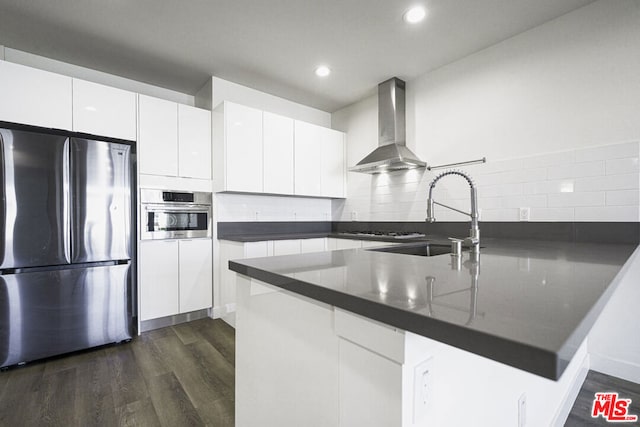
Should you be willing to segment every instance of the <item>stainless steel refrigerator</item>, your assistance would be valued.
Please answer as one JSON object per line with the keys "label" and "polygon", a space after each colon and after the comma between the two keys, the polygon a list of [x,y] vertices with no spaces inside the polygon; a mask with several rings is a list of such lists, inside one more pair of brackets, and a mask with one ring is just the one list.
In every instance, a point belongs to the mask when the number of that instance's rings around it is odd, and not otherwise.
{"label": "stainless steel refrigerator", "polygon": [[131,229],[132,225],[131,178],[132,165],[131,144],[86,139],[22,129],[0,128],[0,199],[0,366],[4,367],[105,344],[131,339],[134,329],[134,319]]}

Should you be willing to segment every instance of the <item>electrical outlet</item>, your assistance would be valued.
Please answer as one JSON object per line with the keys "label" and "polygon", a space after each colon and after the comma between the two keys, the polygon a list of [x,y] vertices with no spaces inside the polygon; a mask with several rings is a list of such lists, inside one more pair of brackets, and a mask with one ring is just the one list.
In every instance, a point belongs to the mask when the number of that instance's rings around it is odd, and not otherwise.
{"label": "electrical outlet", "polygon": [[352,211],[351,214],[351,221],[357,221],[357,216],[358,216],[356,211]]}
{"label": "electrical outlet", "polygon": [[519,210],[519,220],[522,221],[529,221],[530,219],[530,208],[528,207],[520,207]]}
{"label": "electrical outlet", "polygon": [[433,362],[433,358],[429,358],[415,367],[414,372],[414,403],[413,420],[414,424],[420,421],[426,415],[429,402],[433,399],[433,375],[432,370]]}
{"label": "electrical outlet", "polygon": [[518,427],[524,427],[526,424],[526,395],[524,392],[520,397],[518,401]]}

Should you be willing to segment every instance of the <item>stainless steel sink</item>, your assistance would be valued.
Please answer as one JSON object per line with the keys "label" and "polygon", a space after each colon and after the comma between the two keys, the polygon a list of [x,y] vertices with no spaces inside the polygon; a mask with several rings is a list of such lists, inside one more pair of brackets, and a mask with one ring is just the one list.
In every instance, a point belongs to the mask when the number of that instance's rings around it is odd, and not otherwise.
{"label": "stainless steel sink", "polygon": [[451,253],[451,245],[436,244],[425,242],[420,243],[411,243],[388,247],[373,248],[368,250],[381,252],[385,252],[418,256],[433,256],[447,254]]}

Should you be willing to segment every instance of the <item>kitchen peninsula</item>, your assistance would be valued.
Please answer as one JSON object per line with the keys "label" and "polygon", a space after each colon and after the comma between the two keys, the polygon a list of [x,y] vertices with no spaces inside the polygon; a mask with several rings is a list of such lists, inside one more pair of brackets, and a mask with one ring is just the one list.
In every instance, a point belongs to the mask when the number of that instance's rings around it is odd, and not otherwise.
{"label": "kitchen peninsula", "polygon": [[425,257],[360,249],[231,261],[230,269],[237,272],[236,365],[236,421],[241,425],[368,425],[372,426],[457,425],[515,425],[520,416],[526,416],[526,425],[551,425],[561,422],[576,383],[581,384],[588,367],[586,340],[589,330],[626,271],[625,265],[633,254],[636,245],[625,245],[485,239],[478,259],[464,251],[460,260],[447,254]]}

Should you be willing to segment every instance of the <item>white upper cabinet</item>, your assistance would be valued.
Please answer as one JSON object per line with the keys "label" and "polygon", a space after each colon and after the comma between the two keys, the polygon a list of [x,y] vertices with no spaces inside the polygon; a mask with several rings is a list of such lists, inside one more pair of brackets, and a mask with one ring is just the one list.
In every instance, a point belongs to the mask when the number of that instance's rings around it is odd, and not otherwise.
{"label": "white upper cabinet", "polygon": [[345,159],[345,140],[344,133],[331,129],[303,122],[295,121],[295,194],[326,197],[345,197],[345,180],[346,176]]}
{"label": "white upper cabinet", "polygon": [[194,178],[206,180],[211,180],[211,115],[210,111],[144,95],[139,95],[139,107],[138,111],[139,123],[138,135],[139,147],[139,170],[141,174]]}
{"label": "white upper cabinet", "polygon": [[295,121],[295,135],[294,139],[295,143],[295,168],[294,191],[295,195],[321,196],[321,160],[322,150],[321,146],[323,137],[322,127],[308,123],[299,121]]}
{"label": "white upper cabinet", "polygon": [[263,164],[264,182],[264,192],[276,194],[293,194],[294,190],[294,123],[293,119],[267,112],[263,112],[263,142],[264,160]]}
{"label": "white upper cabinet", "polygon": [[224,101],[214,114],[214,185],[215,191],[231,191],[259,193],[263,191],[263,168],[262,111],[252,108]]}
{"label": "white upper cabinet", "polygon": [[0,120],[36,126],[66,130],[72,130],[72,78],[0,60]]}
{"label": "white upper cabinet", "polygon": [[178,107],[177,103],[143,95],[139,95],[139,110],[138,114],[139,120],[138,148],[139,152],[138,163],[140,174],[174,176],[178,176]]}
{"label": "white upper cabinet", "polygon": [[103,85],[77,79],[73,79],[73,131],[129,140],[136,140],[136,94],[131,92]]}
{"label": "white upper cabinet", "polygon": [[211,180],[211,112],[207,110],[202,109],[180,104],[178,107],[178,140],[179,150],[178,163],[178,176]]}
{"label": "white upper cabinet", "polygon": [[208,239],[196,239],[192,240],[179,240],[179,312],[184,313],[212,307],[212,288],[213,284],[212,275],[212,241]]}
{"label": "white upper cabinet", "polygon": [[345,179],[346,175],[345,152],[345,137],[344,133],[328,128],[322,128],[321,147],[322,147],[321,164],[321,195],[327,197],[334,197],[338,198],[345,197]]}
{"label": "white upper cabinet", "polygon": [[214,143],[214,190],[218,192],[225,191],[340,198],[345,196],[345,140],[344,133],[309,123],[225,101],[213,113]]}

